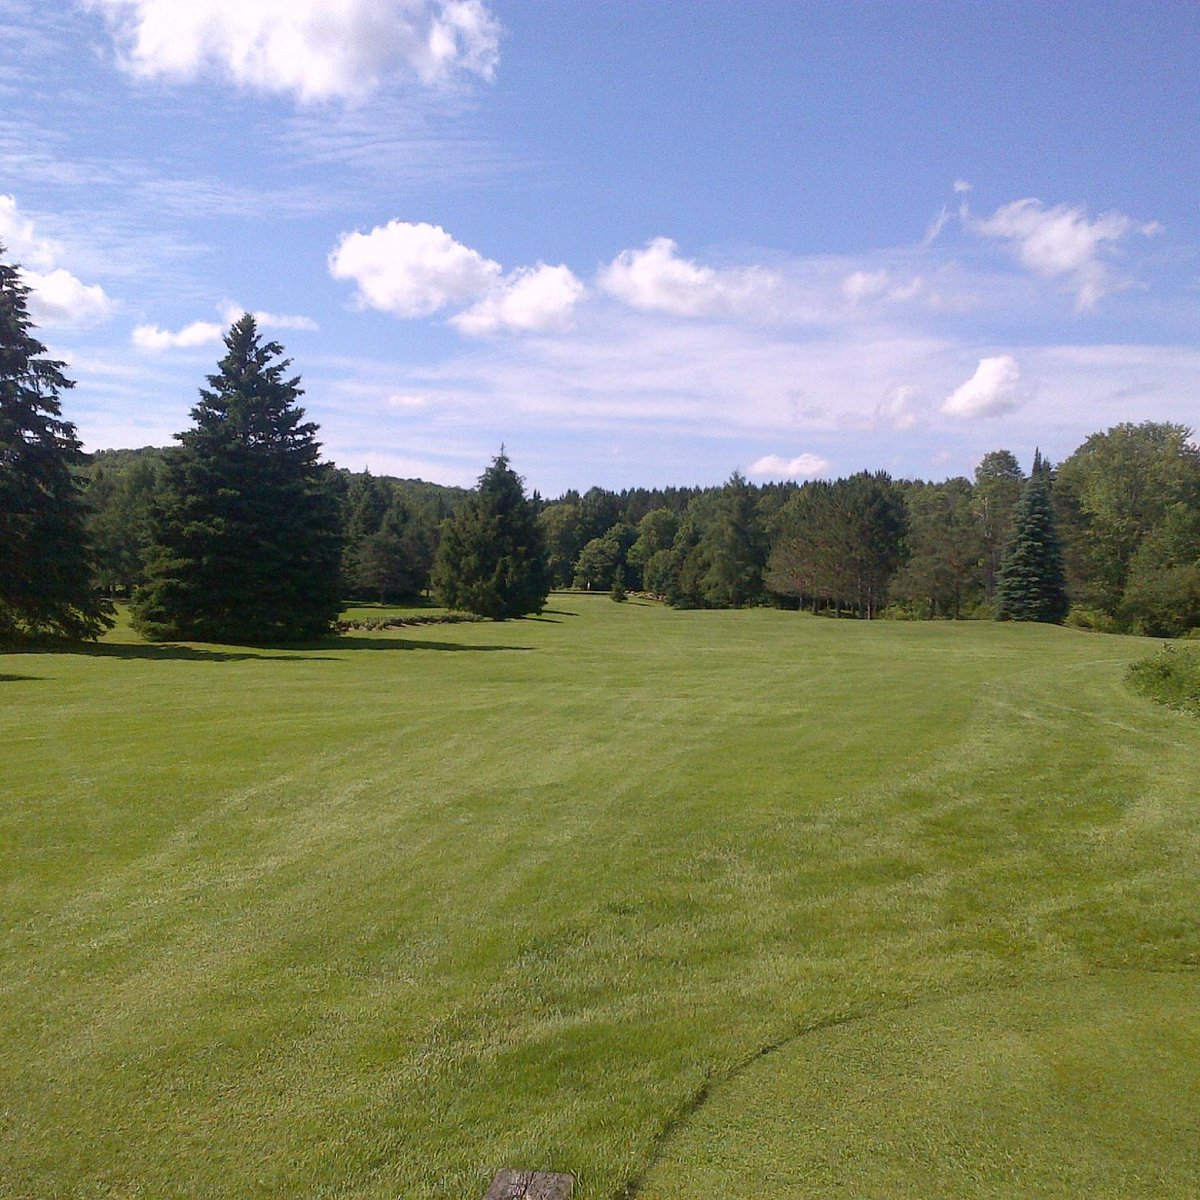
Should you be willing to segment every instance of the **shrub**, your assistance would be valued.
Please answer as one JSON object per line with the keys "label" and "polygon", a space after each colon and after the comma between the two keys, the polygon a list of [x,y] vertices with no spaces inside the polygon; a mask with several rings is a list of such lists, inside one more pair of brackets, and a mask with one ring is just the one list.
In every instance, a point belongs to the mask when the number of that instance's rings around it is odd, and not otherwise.
{"label": "shrub", "polygon": [[1102,633],[1115,633],[1119,631],[1118,622],[1111,616],[1101,610],[1080,605],[1072,605],[1069,610],[1064,622],[1066,626],[1077,629]]}
{"label": "shrub", "polygon": [[1180,649],[1167,645],[1157,654],[1133,663],[1128,670],[1127,681],[1134,690],[1160,703],[1177,710],[1200,716],[1200,650],[1189,647]]}

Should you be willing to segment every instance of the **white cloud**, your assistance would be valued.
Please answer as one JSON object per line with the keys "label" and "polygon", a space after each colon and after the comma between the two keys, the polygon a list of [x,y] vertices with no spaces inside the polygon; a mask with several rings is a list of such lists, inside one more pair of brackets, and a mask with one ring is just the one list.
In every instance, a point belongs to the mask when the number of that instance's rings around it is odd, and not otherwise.
{"label": "white cloud", "polygon": [[927,228],[926,232],[922,240],[921,246],[928,248],[940,235],[950,218],[950,209],[944,205]]}
{"label": "white cloud", "polygon": [[196,321],[173,333],[154,325],[139,325],[132,331],[131,340],[134,346],[140,349],[158,352],[169,349],[184,348],[194,348],[219,343],[224,333],[223,327],[212,322]]}
{"label": "white cloud", "polygon": [[1159,231],[1158,223],[1139,224],[1126,215],[1113,212],[1090,221],[1082,209],[1063,205],[1048,207],[1037,199],[1027,198],[1004,205],[989,218],[974,218],[964,205],[961,215],[964,225],[981,236],[1004,239],[1013,245],[1020,263],[1033,273],[1044,278],[1066,278],[1075,292],[1077,310],[1090,309],[1102,297],[1124,286],[1103,260],[1104,254],[1133,230],[1149,236]]}
{"label": "white cloud", "polygon": [[955,179],[953,186],[953,191],[957,194],[962,194],[969,193],[972,189],[972,185],[968,182],[962,179]]}
{"label": "white cloud", "polygon": [[569,328],[575,306],[587,292],[584,286],[566,265],[550,266],[540,264],[534,268],[519,269],[506,278],[500,286],[472,307],[450,319],[450,323],[467,335],[485,335],[501,331],[526,332],[561,331]]}
{"label": "white cloud", "polygon": [[0,194],[0,244],[5,246],[7,260],[21,263],[23,280],[31,290],[28,303],[29,315],[37,325],[61,325],[84,324],[107,317],[112,309],[112,301],[98,284],[85,284],[57,263],[64,250],[59,243],[37,234],[33,222],[21,214],[13,196]]}
{"label": "white cloud", "polygon": [[113,35],[122,67],[136,76],[191,80],[213,69],[249,89],[293,94],[303,101],[362,98],[395,73],[418,78],[424,85],[437,86],[463,70],[490,80],[498,60],[501,27],[482,0],[186,0],[83,0],[84,5],[102,12]]}
{"label": "white cloud", "polygon": [[598,274],[599,285],[606,291],[635,308],[681,316],[700,316],[733,311],[765,301],[777,291],[780,281],[776,273],[762,268],[749,268],[719,271],[678,256],[676,243],[671,238],[657,237],[640,250],[624,250]]}
{"label": "white cloud", "polygon": [[919,277],[914,277],[904,284],[896,283],[887,268],[874,271],[855,270],[842,281],[842,295],[853,305],[869,300],[882,299],[891,302],[900,302],[912,299],[923,289],[923,280]]}
{"label": "white cloud", "polygon": [[920,389],[911,385],[901,385],[889,389],[883,400],[877,405],[875,412],[875,421],[898,431],[911,430],[918,422],[918,417],[913,404],[919,399]]}
{"label": "white cloud", "polygon": [[301,315],[277,314],[262,310],[249,310],[242,306],[232,303],[221,304],[219,311],[227,324],[231,324],[239,319],[245,312],[250,311],[258,327],[264,330],[297,330],[313,332],[319,331],[319,325],[314,319]]}
{"label": "white cloud", "polygon": [[5,247],[10,261],[18,261],[24,267],[51,268],[62,249],[55,242],[37,235],[32,221],[22,215],[19,211],[14,196],[0,193],[0,241]]}
{"label": "white cloud", "polygon": [[878,296],[886,291],[890,283],[890,273],[886,270],[868,272],[859,270],[846,277],[842,285],[842,290],[845,297],[853,303]]}
{"label": "white cloud", "polygon": [[86,285],[73,275],[62,268],[57,268],[47,273],[23,270],[22,275],[31,289],[28,308],[31,317],[37,325],[84,324],[107,317],[112,309],[112,302],[99,285]]}
{"label": "white cloud", "polygon": [[328,259],[329,271],[334,278],[354,280],[359,304],[405,318],[428,316],[449,305],[469,303],[486,296],[501,279],[501,266],[453,239],[443,228],[425,223],[411,223],[394,220],[365,234],[356,232],[343,236]]}
{"label": "white cloud", "polygon": [[1015,411],[1023,401],[1020,369],[1015,359],[1009,354],[981,359],[973,376],[947,396],[940,409],[944,414],[962,418],[991,417]]}
{"label": "white cloud", "polygon": [[815,454],[807,452],[788,460],[778,455],[768,455],[758,459],[747,468],[747,474],[752,478],[775,479],[812,479],[828,473],[832,465],[829,461]]}

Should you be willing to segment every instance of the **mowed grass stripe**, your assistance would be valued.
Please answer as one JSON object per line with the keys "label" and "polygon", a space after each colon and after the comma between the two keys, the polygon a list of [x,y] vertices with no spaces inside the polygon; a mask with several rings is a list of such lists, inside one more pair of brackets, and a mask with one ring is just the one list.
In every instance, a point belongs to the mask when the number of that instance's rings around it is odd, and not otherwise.
{"label": "mowed grass stripe", "polygon": [[557,596],[547,620],[362,633],[313,651],[167,654],[117,645],[106,655],[8,655],[0,672],[37,678],[0,685],[0,721],[25,739],[0,765],[5,805],[3,997],[14,1018],[0,1035],[5,1179],[23,1196],[476,1196],[496,1166],[529,1162],[575,1171],[583,1197],[615,1195],[653,1160],[660,1133],[702,1088],[762,1048],[824,1023],[907,1004],[1117,965],[1176,967],[1197,961],[1191,914],[1197,851],[1189,783],[1199,739],[1183,719],[1125,694],[1119,677],[1141,644],[1044,628],[834,622],[775,612],[691,613]]}

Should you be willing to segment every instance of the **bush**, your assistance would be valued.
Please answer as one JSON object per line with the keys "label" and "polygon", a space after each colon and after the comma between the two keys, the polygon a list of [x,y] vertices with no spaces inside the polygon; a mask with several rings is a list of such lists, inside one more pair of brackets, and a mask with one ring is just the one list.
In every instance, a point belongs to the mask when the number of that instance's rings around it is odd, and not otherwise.
{"label": "bush", "polygon": [[1200,716],[1200,650],[1189,647],[1180,649],[1167,645],[1157,654],[1133,663],[1128,670],[1127,681],[1135,691],[1173,709]]}
{"label": "bush", "polygon": [[1118,622],[1111,616],[1101,610],[1080,605],[1071,605],[1064,623],[1067,627],[1083,630],[1102,633],[1115,633],[1119,631]]}
{"label": "bush", "polygon": [[878,612],[879,619],[902,621],[916,621],[929,619],[931,615],[930,605],[925,601],[910,601],[906,602],[894,601]]}

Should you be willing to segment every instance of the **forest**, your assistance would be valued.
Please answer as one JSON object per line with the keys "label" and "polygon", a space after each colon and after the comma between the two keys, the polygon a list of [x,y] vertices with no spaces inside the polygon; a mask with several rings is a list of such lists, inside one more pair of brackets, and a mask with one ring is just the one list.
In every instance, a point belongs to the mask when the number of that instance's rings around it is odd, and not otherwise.
{"label": "forest", "polygon": [[316,424],[303,418],[301,381],[278,342],[264,342],[251,314],[235,320],[225,337],[226,349],[174,447],[83,453],[73,424],[61,415],[61,394],[74,386],[36,338],[27,308],[28,290],[16,268],[0,262],[0,544],[7,566],[0,580],[0,634],[95,637],[111,623],[112,600],[130,599],[135,629],[153,640],[301,642],[329,633],[347,598],[385,603],[429,595],[445,606],[497,619],[541,611],[552,588],[650,595],[676,608],[741,608],[763,604],[859,618],[1010,618],[1172,638],[1200,628],[1200,452],[1187,426],[1161,422],[1125,423],[1092,435],[1060,463],[1050,463],[1035,449],[1028,474],[1008,448],[986,453],[969,479],[898,480],[879,470],[836,479],[751,485],[737,470],[721,486],[573,490],[552,499],[529,495],[502,448],[473,491],[348,471],[321,460]]}
{"label": "forest", "polygon": [[[720,608],[767,604],[851,615],[903,618],[995,618],[1002,567],[1014,535],[1014,516],[1030,477],[1008,449],[986,454],[972,475],[937,482],[892,479],[880,471],[835,480],[754,485],[735,472],[723,486],[571,491],[549,500],[531,495],[553,586],[608,592],[616,587],[652,594],[677,607]],[[1044,465],[1069,608],[1061,614],[1070,623],[1094,629],[1176,637],[1200,625],[1200,455],[1184,426],[1150,422],[1120,425],[1092,436],[1061,463]],[[345,597],[388,603],[428,592],[443,522],[461,507],[469,492],[436,484],[337,469],[326,479],[338,512],[342,590]],[[80,468],[100,587],[113,597],[128,597],[144,578],[150,519],[168,449],[99,451]]]}

